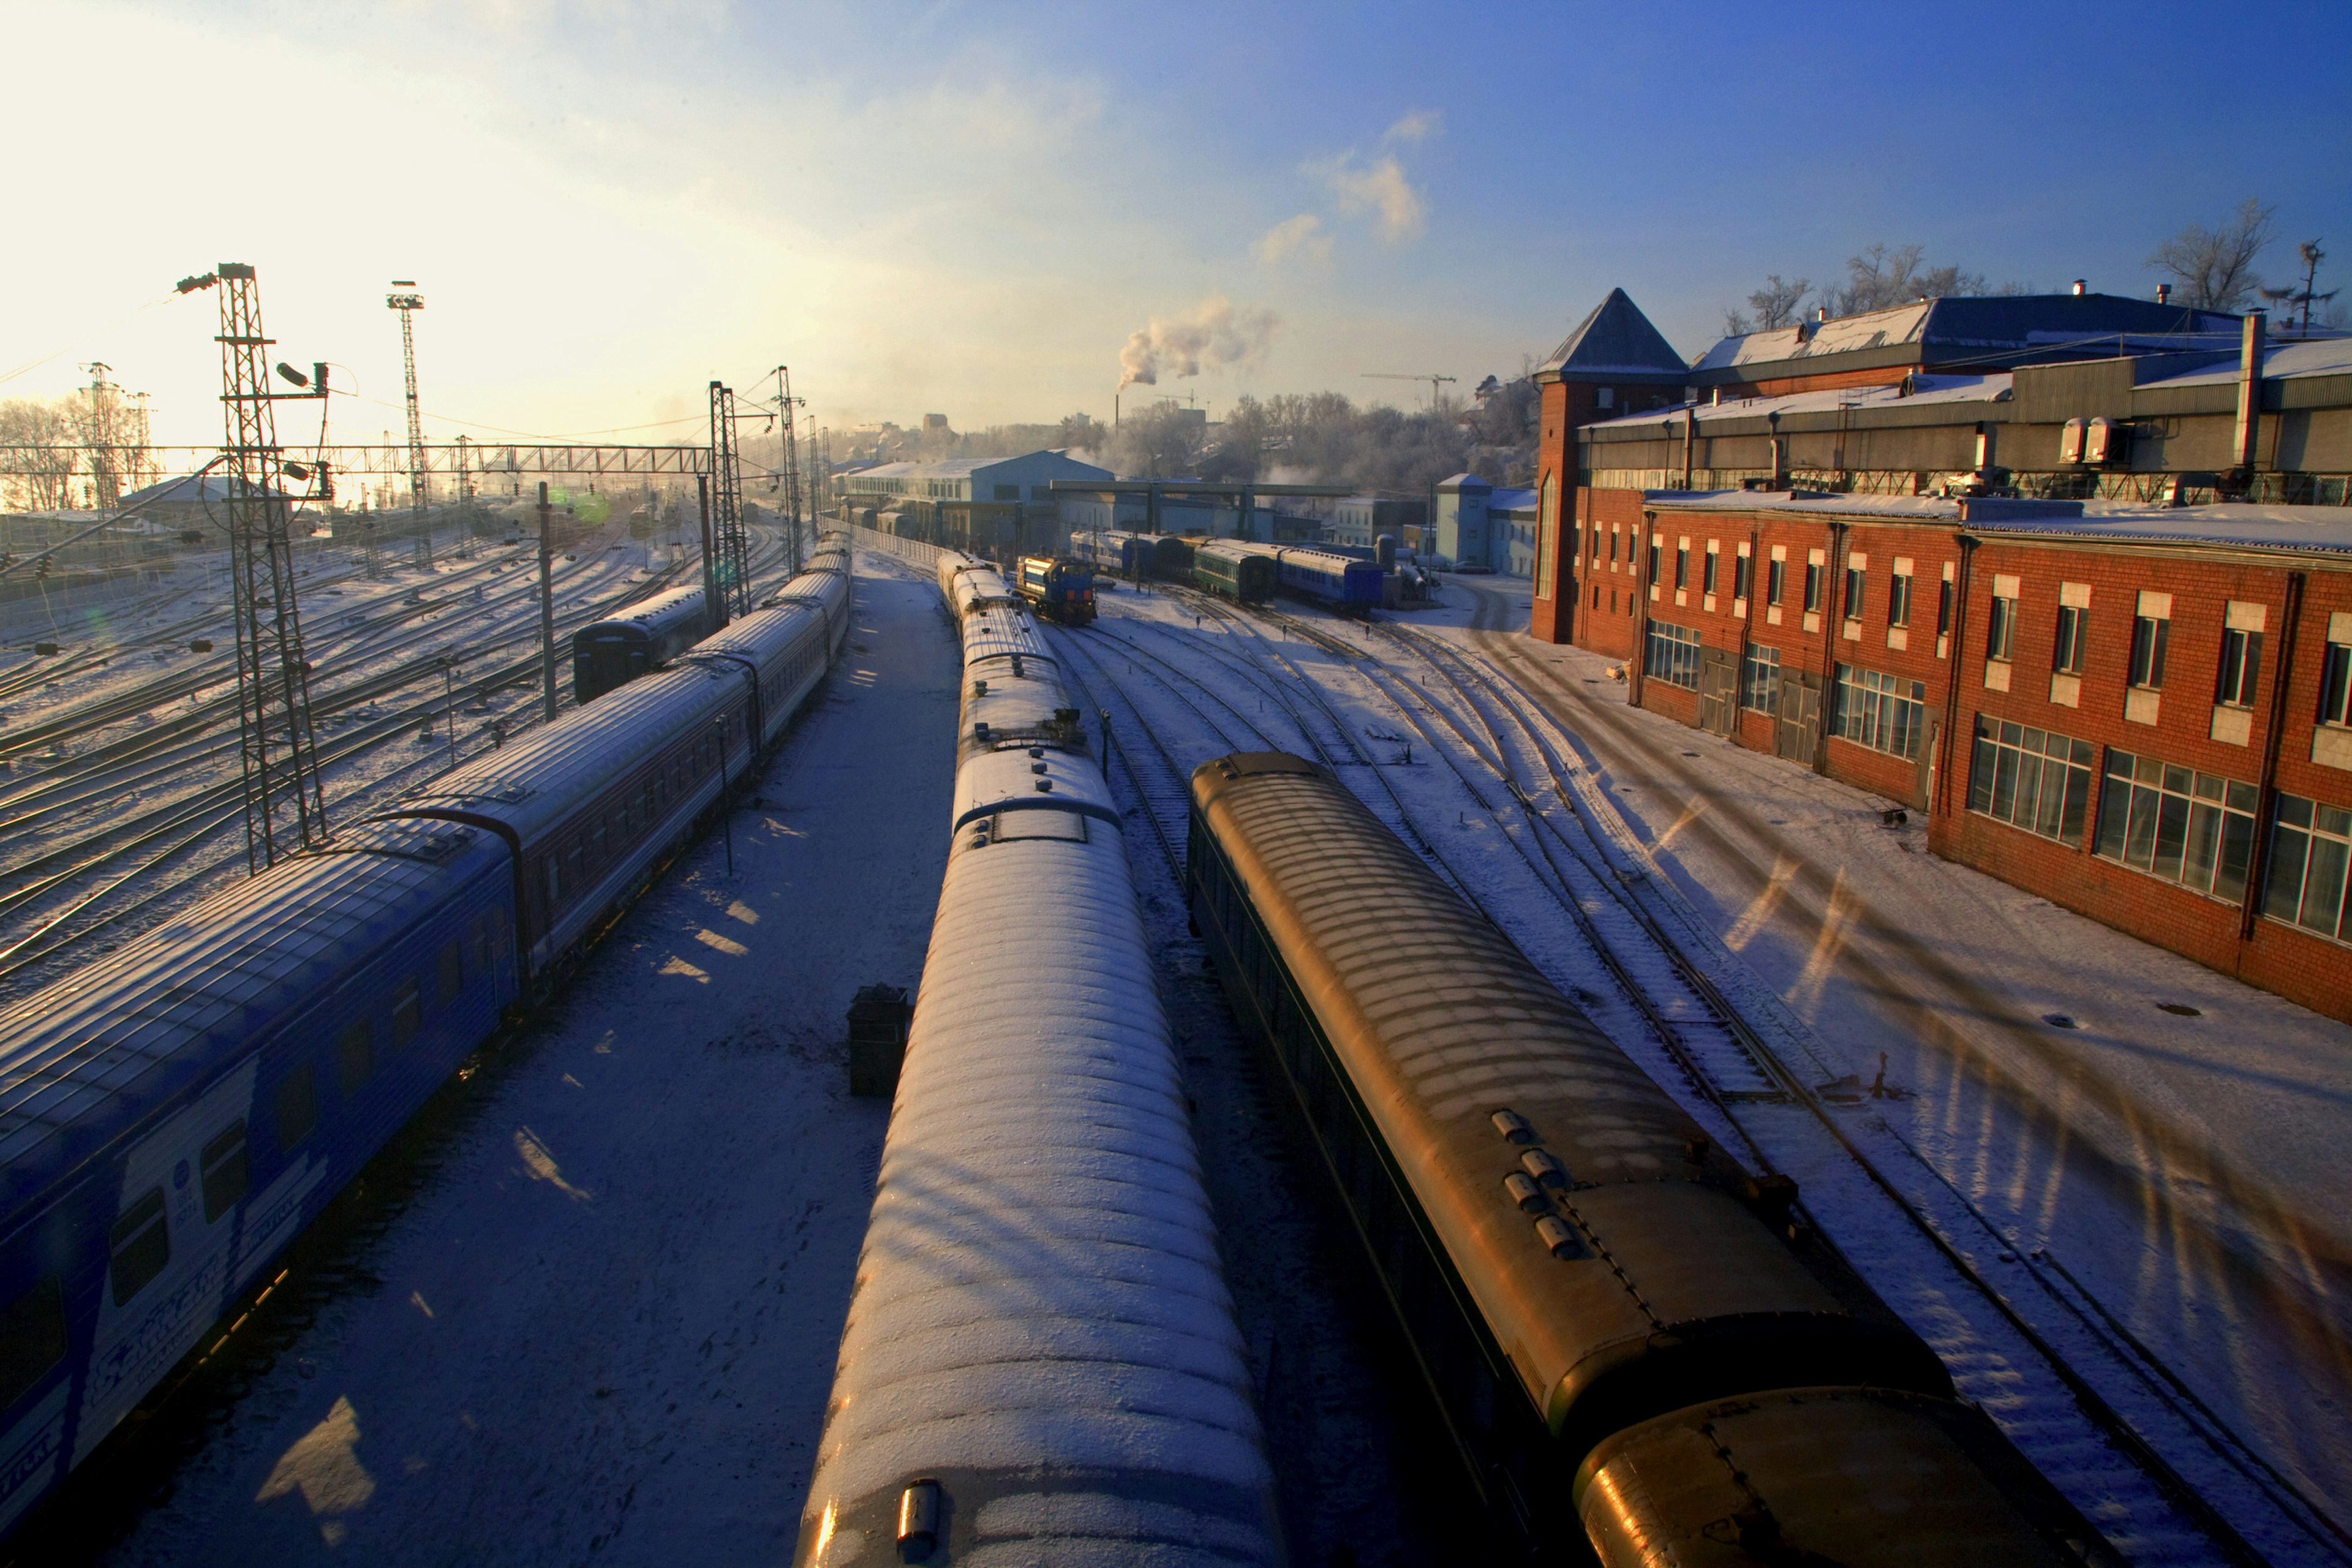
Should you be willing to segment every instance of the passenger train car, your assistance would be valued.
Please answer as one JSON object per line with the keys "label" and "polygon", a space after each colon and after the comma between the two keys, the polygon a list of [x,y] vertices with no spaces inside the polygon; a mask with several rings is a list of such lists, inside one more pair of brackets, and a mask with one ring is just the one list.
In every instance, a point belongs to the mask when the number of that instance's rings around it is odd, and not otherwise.
{"label": "passenger train car", "polygon": [[1786,1177],[1749,1178],[1607,1037],[1324,768],[1290,755],[1257,752],[1215,760],[1195,771],[1186,876],[1192,916],[1244,1026],[1260,1038],[1299,1108],[1456,1440],[1493,1510],[1539,1560],[1664,1568],[1668,1564],[2045,1565],[2118,1563],[2108,1546],[1974,1407],[1956,1402],[1943,1364],[1803,1221]]}
{"label": "passenger train car", "polygon": [[1190,572],[1193,543],[1181,536],[1115,531],[1080,530],[1070,534],[1070,554],[1093,565],[1098,572],[1114,573],[1133,581],[1147,578],[1183,580]]}
{"label": "passenger train car", "polygon": [[1276,563],[1271,555],[1259,552],[1258,548],[1227,539],[1202,542],[1194,549],[1191,572],[1192,584],[1201,590],[1247,604],[1263,603],[1271,598],[1276,587]]}
{"label": "passenger train car", "polygon": [[11,1528],[100,1442],[514,1005],[538,998],[605,915],[630,899],[804,705],[847,637],[850,600],[847,557],[835,545],[773,600],[677,662],[441,778],[332,839],[175,917],[61,983],[0,1011],[0,1531]]}
{"label": "passenger train car", "polygon": [[992,566],[943,552],[940,585],[962,630],[964,678],[949,860],[795,1559],[804,1568],[947,1563],[1264,1564],[1280,1560],[1270,1479],[1167,1022],[1157,994],[1120,825],[1076,700],[1030,611]]}
{"label": "passenger train car", "polygon": [[660,668],[700,640],[709,631],[709,617],[701,586],[693,585],[669,589],[627,608],[623,614],[583,626],[573,637],[572,657],[575,700],[583,705],[653,669]]}
{"label": "passenger train car", "polygon": [[1340,614],[1365,615],[1383,602],[1383,569],[1378,561],[1312,547],[1262,544],[1239,544],[1234,547],[1267,555],[1275,561],[1275,577],[1277,589],[1328,605]]}

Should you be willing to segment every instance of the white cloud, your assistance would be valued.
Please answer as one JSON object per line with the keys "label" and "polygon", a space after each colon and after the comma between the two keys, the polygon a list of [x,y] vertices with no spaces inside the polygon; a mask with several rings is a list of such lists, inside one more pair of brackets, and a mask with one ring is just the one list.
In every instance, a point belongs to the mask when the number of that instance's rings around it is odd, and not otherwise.
{"label": "white cloud", "polygon": [[1389,127],[1381,138],[1384,143],[1418,143],[1442,132],[1444,126],[1444,116],[1442,110],[1415,109],[1408,111]]}
{"label": "white cloud", "polygon": [[1263,265],[1273,267],[1294,258],[1311,268],[1319,269],[1328,265],[1332,250],[1332,237],[1324,230],[1320,217],[1312,214],[1299,214],[1275,226],[1251,246],[1253,254]]}
{"label": "white cloud", "polygon": [[1359,166],[1352,153],[1321,167],[1318,171],[1338,199],[1342,211],[1349,214],[1376,213],[1384,237],[1394,244],[1416,239],[1425,231],[1425,203],[1393,155],[1384,155],[1368,166]]}

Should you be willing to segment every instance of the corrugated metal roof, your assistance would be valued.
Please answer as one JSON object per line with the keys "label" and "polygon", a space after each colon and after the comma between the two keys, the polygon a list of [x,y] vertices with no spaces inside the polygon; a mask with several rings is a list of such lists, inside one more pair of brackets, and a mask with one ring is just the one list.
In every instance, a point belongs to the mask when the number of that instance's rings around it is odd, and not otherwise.
{"label": "corrugated metal roof", "polygon": [[1915,345],[1921,363],[1952,363],[1977,355],[2011,359],[2028,354],[2047,357],[2078,346],[2086,359],[2129,349],[2189,349],[2236,341],[2240,317],[2091,292],[2087,294],[1948,297],[1916,301],[1842,318],[1725,337],[1691,366],[1695,374],[1721,380],[1731,371]]}
{"label": "corrugated metal roof", "polygon": [[1593,375],[1653,376],[1680,381],[1689,368],[1685,357],[1673,348],[1622,289],[1614,289],[1568,336],[1539,368],[1538,374],[1573,374],[1580,378]]}

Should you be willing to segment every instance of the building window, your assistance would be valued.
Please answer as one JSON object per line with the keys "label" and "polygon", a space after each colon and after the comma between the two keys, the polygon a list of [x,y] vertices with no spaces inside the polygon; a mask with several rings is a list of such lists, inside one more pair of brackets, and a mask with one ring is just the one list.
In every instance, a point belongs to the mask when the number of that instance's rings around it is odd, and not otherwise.
{"label": "building window", "polygon": [[1860,557],[1851,556],[1844,575],[1843,617],[1849,620],[1859,620],[1863,616],[1866,595],[1866,567]]}
{"label": "building window", "polygon": [[1697,688],[1701,641],[1699,630],[1653,620],[1649,622],[1643,674],[1694,690]]}
{"label": "building window", "polygon": [[1704,556],[1702,588],[1705,594],[1712,595],[1719,592],[1719,552],[1710,544]]}
{"label": "building window", "polygon": [[1924,682],[1841,664],[1836,667],[1837,707],[1832,731],[1848,741],[1916,762],[1925,728],[1926,695]]}
{"label": "building window", "polygon": [[1675,586],[1678,591],[1686,589],[1689,584],[1689,572],[1690,550],[1688,542],[1685,538],[1678,545],[1675,575]]}
{"label": "building window", "polygon": [[2231,626],[2224,628],[2217,701],[2224,705],[2244,708],[2254,707],[2258,687],[2263,636],[2260,630]]}
{"label": "building window", "polygon": [[1823,566],[1821,563],[1809,561],[1805,570],[1803,608],[1808,613],[1817,613],[1821,607]]}
{"label": "building window", "polygon": [[1785,560],[1776,557],[1769,561],[1768,567],[1767,604],[1777,606],[1783,603],[1785,589]]}
{"label": "building window", "polygon": [[1990,599],[1987,630],[1987,656],[1989,659],[2006,661],[2011,659],[2016,613],[2016,598],[1997,594]]}
{"label": "building window", "polygon": [[2079,675],[2083,671],[2087,644],[2088,606],[2062,604],[2058,611],[2053,668],[2059,672]]}
{"label": "building window", "polygon": [[1969,808],[2043,837],[2072,844],[2080,840],[2087,810],[2094,751],[2090,743],[1979,714],[1976,717]]}
{"label": "building window", "polygon": [[1951,626],[1954,604],[1955,585],[1951,579],[1948,577],[1939,584],[1937,634],[1940,637],[1948,636]]}
{"label": "building window", "polygon": [[1601,409],[1609,409],[1614,406],[1613,388],[1607,386],[1601,386],[1596,389],[1596,407]]}
{"label": "building window", "polygon": [[2352,811],[2282,793],[2278,795],[2264,910],[2267,916],[2336,940],[2352,941],[2352,923],[2346,907],[2347,865],[2352,865]]}
{"label": "building window", "polygon": [[2199,891],[2234,901],[2243,897],[2254,838],[2257,792],[2252,785],[2109,750],[2101,795],[2096,854]]}
{"label": "building window", "polygon": [[1778,648],[1750,644],[1742,660],[1740,702],[1742,709],[1769,714],[1777,712],[1780,689],[1780,656]]}
{"label": "building window", "polygon": [[2135,619],[2130,660],[2129,681],[2132,686],[2152,689],[2160,688],[2163,684],[2169,617],[2141,613]]}
{"label": "building window", "polygon": [[1907,627],[1910,622],[1913,580],[1911,574],[1899,572],[1891,576],[1888,606],[1888,625],[1895,627]]}
{"label": "building window", "polygon": [[1556,574],[1556,564],[1551,557],[1557,534],[1559,488],[1556,475],[1548,473],[1545,477],[1539,497],[1538,525],[1535,553],[1535,592],[1544,598],[1555,597],[1550,582]]}
{"label": "building window", "polygon": [[1736,599],[1744,601],[1751,596],[1752,584],[1752,558],[1743,552],[1735,557],[1733,595]]}
{"label": "building window", "polygon": [[2338,726],[2352,725],[2352,644],[2330,640],[2326,646],[2321,674],[2321,695],[2318,722]]}

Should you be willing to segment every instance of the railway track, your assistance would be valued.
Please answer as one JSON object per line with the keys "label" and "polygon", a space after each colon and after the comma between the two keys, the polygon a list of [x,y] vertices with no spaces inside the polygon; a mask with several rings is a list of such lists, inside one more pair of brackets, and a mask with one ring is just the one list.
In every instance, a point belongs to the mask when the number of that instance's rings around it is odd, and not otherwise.
{"label": "railway track", "polygon": [[[1381,623],[1374,633],[1402,657],[1383,660],[1311,623],[1271,610],[1245,614],[1213,600],[1190,599],[1202,614],[1273,626],[1322,649],[1449,770],[1463,795],[1496,826],[1530,880],[1578,931],[1658,1056],[1652,1068],[1763,1168],[1795,1171],[1853,1260],[1945,1352],[1964,1388],[1996,1412],[2027,1452],[2139,1563],[2349,1562],[2324,1516],[2239,1443],[2209,1444],[2194,1421],[2159,1436],[2188,1439],[2202,1487],[2182,1473],[2145,1434],[2164,1402],[2113,1399],[2109,1358],[2096,1335],[2048,1335],[2015,1308],[2011,1287],[2042,1274],[1897,1137],[1851,1134],[1814,1086],[1822,1075],[1793,1016],[1769,1017],[1753,988],[1721,984],[1738,964],[1681,903],[1538,709],[1485,667],[1433,639]],[[1311,754],[1331,760],[1307,713],[1325,716],[1325,734],[1353,733],[1300,661],[1280,655],[1252,686],[1281,696]],[[1499,926],[1475,872],[1449,865],[1433,825],[1419,844]],[[1343,773],[1352,783],[1376,777],[1382,800],[1412,821],[1403,798],[1377,767]],[[2217,1466],[2241,1480],[2227,1514],[2208,1499]],[[1229,667],[1230,647],[1196,656]],[[1260,630],[1257,652],[1283,647]],[[1596,1002],[1588,975],[1578,993]]]}

